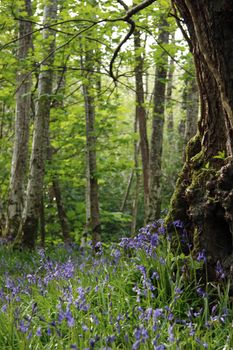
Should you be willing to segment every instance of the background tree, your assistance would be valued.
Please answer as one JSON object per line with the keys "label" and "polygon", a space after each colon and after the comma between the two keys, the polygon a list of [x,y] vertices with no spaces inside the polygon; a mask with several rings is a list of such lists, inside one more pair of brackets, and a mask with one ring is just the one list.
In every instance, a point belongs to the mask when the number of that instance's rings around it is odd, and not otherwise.
{"label": "background tree", "polygon": [[165,103],[166,81],[168,70],[168,57],[167,53],[163,48],[169,41],[169,33],[166,19],[163,19],[159,29],[158,42],[162,47],[157,53],[161,56],[156,66],[153,96],[153,106],[152,129],[151,141],[150,158],[150,199],[148,221],[152,222],[160,217],[161,211],[161,180],[163,139],[165,112]]}
{"label": "background tree", "polygon": [[9,195],[6,222],[5,235],[12,238],[16,237],[21,220],[24,200],[25,180],[27,172],[28,149],[29,135],[29,128],[31,108],[31,84],[32,86],[30,70],[32,69],[31,64],[30,57],[32,53],[32,24],[29,19],[32,15],[31,0],[25,0],[19,9],[18,52],[17,57],[18,63],[16,99],[15,131],[13,153],[11,167],[11,172],[9,188]]}
{"label": "background tree", "polygon": [[[44,56],[40,65],[40,70],[38,80],[38,99],[36,107],[32,148],[30,163],[30,171],[22,223],[19,231],[19,235],[18,239],[22,240],[22,244],[26,246],[33,247],[35,243],[38,226],[40,211],[41,199],[43,192],[43,183],[45,168],[45,163],[47,158],[48,148],[48,138],[49,126],[50,108],[52,89],[53,75],[53,67],[55,43],[55,32],[49,28],[43,29],[43,52]],[[57,13],[57,0],[52,0],[45,4],[43,21],[44,25],[50,24],[56,19]]]}

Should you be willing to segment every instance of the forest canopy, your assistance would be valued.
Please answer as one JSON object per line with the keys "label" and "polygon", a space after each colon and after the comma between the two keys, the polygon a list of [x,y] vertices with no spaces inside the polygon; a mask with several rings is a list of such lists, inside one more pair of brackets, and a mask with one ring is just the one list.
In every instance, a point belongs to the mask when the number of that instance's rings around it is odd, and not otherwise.
{"label": "forest canopy", "polygon": [[3,237],[33,247],[37,239],[44,241],[74,240],[81,243],[82,236],[99,240],[101,230],[102,240],[113,241],[126,234],[134,234],[145,222],[157,219],[166,212],[184,156],[184,146],[195,132],[198,113],[198,97],[193,63],[186,44],[177,25],[169,2],[159,1],[151,6],[152,0],[130,4],[122,2],[94,1],[68,3],[62,2],[18,1],[17,5],[4,0],[1,4],[1,25],[3,30],[1,36],[1,64],[2,68],[1,83],[1,161],[2,165],[1,178],[1,228]]}

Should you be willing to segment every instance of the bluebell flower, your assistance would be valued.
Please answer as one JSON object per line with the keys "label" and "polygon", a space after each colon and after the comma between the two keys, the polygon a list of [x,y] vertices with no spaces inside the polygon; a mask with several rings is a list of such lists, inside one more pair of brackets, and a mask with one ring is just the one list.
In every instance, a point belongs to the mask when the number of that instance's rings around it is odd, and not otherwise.
{"label": "bluebell flower", "polygon": [[70,349],[77,350],[78,350],[78,348],[76,344],[71,344],[70,347]]}
{"label": "bluebell flower", "polygon": [[174,342],[175,340],[174,334],[173,331],[173,325],[169,325],[168,330],[168,339],[170,342]]}
{"label": "bluebell flower", "polygon": [[133,350],[138,350],[140,348],[140,344],[141,342],[142,341],[138,340],[134,343],[133,342],[132,349]]}
{"label": "bluebell flower", "polygon": [[39,337],[43,336],[42,335],[42,332],[41,327],[38,327],[36,331],[36,335]]}
{"label": "bluebell flower", "polygon": [[202,251],[198,252],[197,259],[198,262],[203,261],[205,264],[206,262],[206,253],[204,249]]}
{"label": "bluebell flower", "polygon": [[226,275],[220,262],[221,261],[217,261],[215,269],[217,278],[220,280],[224,279],[226,276]]}
{"label": "bluebell flower", "polygon": [[182,221],[180,220],[176,220],[171,223],[175,226],[173,227],[179,228],[183,228],[184,226]]}
{"label": "bluebell flower", "polygon": [[207,297],[207,293],[200,287],[199,286],[196,290],[198,295],[201,297]]}

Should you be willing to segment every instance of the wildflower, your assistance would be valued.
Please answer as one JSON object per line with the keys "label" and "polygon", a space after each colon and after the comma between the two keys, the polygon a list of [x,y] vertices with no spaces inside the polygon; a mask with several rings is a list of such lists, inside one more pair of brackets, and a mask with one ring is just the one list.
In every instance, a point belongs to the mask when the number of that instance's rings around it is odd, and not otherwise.
{"label": "wildflower", "polygon": [[154,322],[157,322],[157,320],[163,313],[163,309],[159,308],[158,308],[154,310],[153,314],[153,318]]}
{"label": "wildflower", "polygon": [[159,280],[159,273],[156,271],[152,273],[151,279],[153,280],[155,278],[157,280]]}
{"label": "wildflower", "polygon": [[2,306],[1,309],[2,312],[5,313],[7,309],[7,304],[6,304]]}
{"label": "wildflower", "polygon": [[132,350],[138,350],[140,346],[140,342],[141,344],[140,340],[137,340],[132,346]]}
{"label": "wildflower", "polygon": [[151,238],[151,245],[154,247],[158,246],[159,242],[159,237],[157,233],[156,233],[152,235]]}
{"label": "wildflower", "polygon": [[168,330],[168,339],[170,342],[174,342],[175,339],[173,331],[173,325],[169,325]]}
{"label": "wildflower", "polygon": [[38,327],[36,331],[36,335],[39,337],[43,336],[42,335],[41,327]]}
{"label": "wildflower", "polygon": [[187,323],[187,325],[190,331],[189,332],[190,336],[194,336],[195,332],[194,326],[192,322],[188,322],[190,323]]}
{"label": "wildflower", "polygon": [[29,322],[25,323],[24,321],[20,321],[19,328],[19,330],[23,333],[27,333],[27,332],[29,328],[29,324],[30,326]]}
{"label": "wildflower", "polygon": [[181,220],[174,220],[176,221],[172,221],[174,222],[172,223],[174,227],[179,228],[183,228],[184,226]]}
{"label": "wildflower", "polygon": [[204,248],[202,251],[198,252],[197,259],[198,262],[204,261],[202,262],[206,263],[206,254]]}
{"label": "wildflower", "polygon": [[69,328],[70,326],[70,328],[74,326],[74,319],[70,310],[68,309],[67,308],[65,315],[66,320],[68,325]]}
{"label": "wildflower", "polygon": [[116,336],[114,335],[109,335],[111,336],[107,336],[106,339],[106,343],[109,344],[113,343],[116,339]]}
{"label": "wildflower", "polygon": [[177,287],[175,289],[175,293],[174,300],[175,300],[179,299],[181,295],[183,292],[181,288]]}
{"label": "wildflower", "polygon": [[159,260],[162,265],[165,265],[166,261],[163,257],[160,257]]}
{"label": "wildflower", "polygon": [[90,329],[84,324],[82,325],[82,329],[85,333],[86,332]]}
{"label": "wildflower", "polygon": [[27,336],[27,338],[28,340],[32,338],[32,331],[30,331]]}
{"label": "wildflower", "polygon": [[215,269],[217,278],[220,280],[224,279],[226,276],[225,272],[224,272],[223,268],[220,263],[221,262],[217,261]]}
{"label": "wildflower", "polygon": [[92,320],[90,321],[96,325],[99,325],[99,321],[98,317],[94,314],[91,314],[90,320]]}
{"label": "wildflower", "polygon": [[203,342],[198,338],[195,339],[197,343],[201,345],[206,349],[208,348],[208,344],[204,342]]}
{"label": "wildflower", "polygon": [[76,344],[71,344],[70,347],[70,349],[78,350],[78,348]]}
{"label": "wildflower", "polygon": [[207,293],[200,287],[196,289],[197,293],[200,297],[205,297],[203,298],[207,297]]}

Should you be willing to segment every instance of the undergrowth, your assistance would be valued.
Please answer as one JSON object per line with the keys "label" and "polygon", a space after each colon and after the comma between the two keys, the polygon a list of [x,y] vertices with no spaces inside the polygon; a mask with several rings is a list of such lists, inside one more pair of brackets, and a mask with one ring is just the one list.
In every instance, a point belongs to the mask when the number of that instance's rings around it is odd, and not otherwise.
{"label": "undergrowth", "polygon": [[40,250],[32,254],[25,252],[13,252],[1,246],[0,269],[1,280],[0,299],[0,349],[28,350],[55,349],[61,350],[68,349],[106,349],[150,349],[179,349],[183,350],[200,349],[229,350],[233,348],[232,319],[233,314],[228,292],[228,284],[220,265],[216,266],[219,279],[219,283],[202,285],[198,277],[198,272],[206,266],[205,254],[201,252],[195,260],[192,256],[172,252],[170,238],[158,222],[141,230],[135,238],[123,238],[120,243],[110,247],[99,245],[98,254],[94,256],[89,249],[82,251],[75,245],[70,247],[58,246],[52,249]]}

